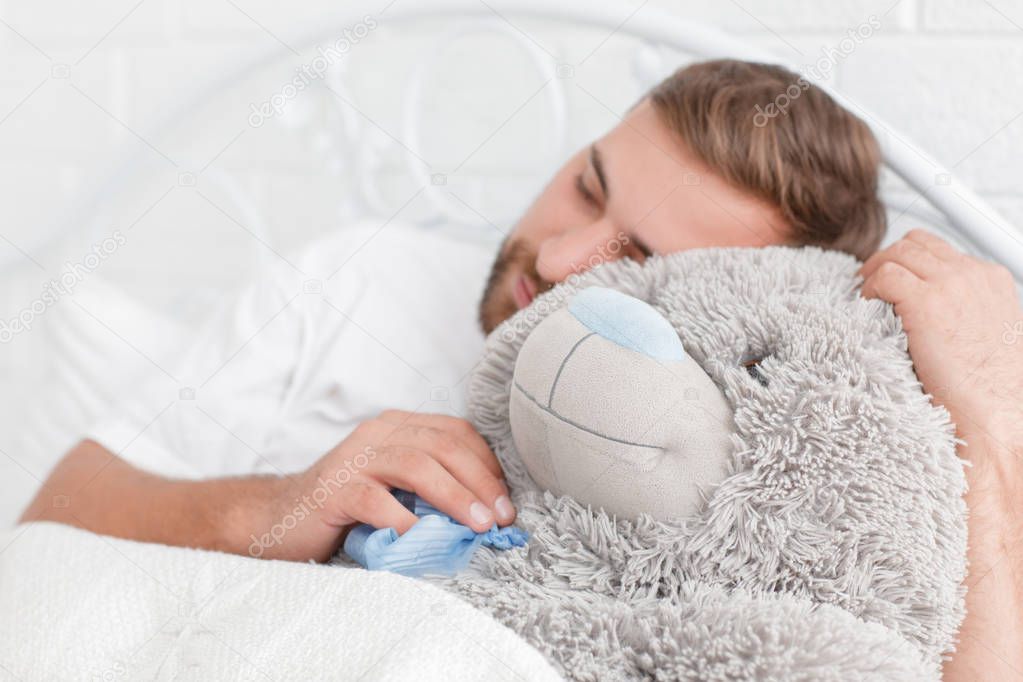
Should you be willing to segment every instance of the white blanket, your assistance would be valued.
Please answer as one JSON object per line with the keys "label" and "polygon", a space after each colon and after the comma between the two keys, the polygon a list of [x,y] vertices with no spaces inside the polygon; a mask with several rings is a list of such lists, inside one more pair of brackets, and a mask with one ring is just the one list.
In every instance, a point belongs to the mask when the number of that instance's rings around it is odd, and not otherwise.
{"label": "white blanket", "polygon": [[237,556],[112,539],[51,523],[36,523],[17,527],[0,540],[0,677],[27,680],[57,679],[126,680],[342,679],[347,680],[560,680],[542,656],[514,633],[457,598],[426,583],[388,574],[336,567],[258,560]]}

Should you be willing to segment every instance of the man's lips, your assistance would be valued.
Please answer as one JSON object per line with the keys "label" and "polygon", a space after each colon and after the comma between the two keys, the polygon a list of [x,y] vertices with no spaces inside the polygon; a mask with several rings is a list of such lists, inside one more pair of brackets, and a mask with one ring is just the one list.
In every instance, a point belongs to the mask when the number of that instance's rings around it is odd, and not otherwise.
{"label": "man's lips", "polygon": [[513,291],[514,300],[518,309],[522,309],[528,306],[536,296],[537,292],[537,288],[533,281],[524,275],[520,275],[516,280]]}

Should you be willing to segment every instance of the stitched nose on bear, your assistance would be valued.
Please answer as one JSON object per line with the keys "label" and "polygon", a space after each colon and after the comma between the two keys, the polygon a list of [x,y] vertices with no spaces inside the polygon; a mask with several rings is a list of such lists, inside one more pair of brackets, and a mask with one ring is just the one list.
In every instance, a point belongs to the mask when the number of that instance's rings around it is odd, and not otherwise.
{"label": "stitched nose on bear", "polygon": [[727,475],[732,451],[730,436],[734,431],[731,407],[721,390],[686,352],[671,324],[646,302],[608,288],[590,287],[577,294],[568,305],[549,315],[530,333],[516,360],[509,409],[510,424],[516,449],[534,481],[544,489],[623,518],[634,518],[645,512],[662,521],[698,513],[708,492]]}

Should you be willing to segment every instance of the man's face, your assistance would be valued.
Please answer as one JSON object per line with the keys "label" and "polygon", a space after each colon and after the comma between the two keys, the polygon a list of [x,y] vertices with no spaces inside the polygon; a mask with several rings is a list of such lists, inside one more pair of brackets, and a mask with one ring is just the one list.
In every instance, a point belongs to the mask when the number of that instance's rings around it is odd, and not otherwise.
{"label": "man's face", "polygon": [[532,301],[534,297],[570,276],[602,263],[626,257],[642,262],[647,256],[704,247],[759,246],[785,243],[787,227],[775,208],[730,186],[690,153],[661,120],[651,103],[645,99],[608,133],[570,158],[529,208],[502,245],[491,272],[478,313],[485,334]]}

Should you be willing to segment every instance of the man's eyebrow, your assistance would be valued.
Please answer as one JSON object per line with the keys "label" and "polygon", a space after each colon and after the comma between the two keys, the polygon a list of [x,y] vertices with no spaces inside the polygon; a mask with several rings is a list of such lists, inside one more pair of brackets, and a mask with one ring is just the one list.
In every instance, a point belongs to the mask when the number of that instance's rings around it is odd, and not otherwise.
{"label": "man's eyebrow", "polygon": [[605,200],[609,198],[609,192],[603,165],[602,157],[595,145],[591,145],[590,150],[589,160],[595,171]]}

